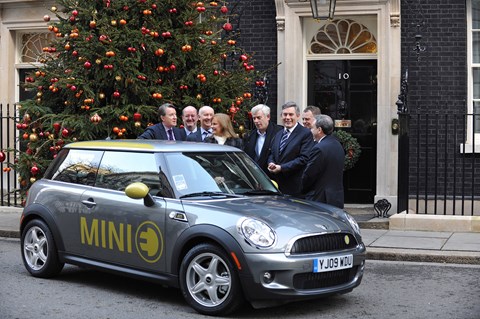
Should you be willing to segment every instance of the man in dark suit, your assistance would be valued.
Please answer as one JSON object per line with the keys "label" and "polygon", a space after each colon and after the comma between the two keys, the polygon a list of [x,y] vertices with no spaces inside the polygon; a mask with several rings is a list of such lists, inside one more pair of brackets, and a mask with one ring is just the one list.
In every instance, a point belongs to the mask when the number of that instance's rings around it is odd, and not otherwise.
{"label": "man in dark suit", "polygon": [[202,142],[208,136],[212,135],[212,121],[214,114],[214,109],[209,106],[203,106],[199,109],[198,113],[200,124],[200,128],[194,133],[187,136],[187,141]]}
{"label": "man in dark suit", "polygon": [[267,105],[259,104],[251,109],[252,118],[256,128],[247,135],[244,142],[244,150],[266,173],[270,175],[268,168],[268,158],[271,143],[275,135],[282,127],[270,121],[270,109]]}
{"label": "man in dark suit", "polygon": [[188,135],[193,134],[197,131],[198,118],[198,114],[197,109],[193,106],[190,105],[183,108],[182,113],[182,118],[183,128],[185,135],[185,140]]}
{"label": "man in dark suit", "polygon": [[154,125],[148,127],[137,139],[147,139],[170,140],[185,140],[186,136],[185,132],[179,128],[176,127],[177,121],[177,116],[175,107],[169,103],[165,103],[160,106],[158,110],[158,114],[161,122]]}
{"label": "man in dark suit", "polygon": [[279,186],[279,189],[284,193],[298,197],[302,197],[301,190],[301,180],[303,171],[307,162],[311,147],[313,146],[313,139],[310,130],[297,123],[300,118],[300,109],[295,102],[289,101],[282,106],[281,118],[284,126],[283,130],[277,132],[273,141],[268,161],[268,170],[273,175]]}
{"label": "man in dark suit", "polygon": [[329,204],[340,208],[344,208],[344,199],[343,176],[345,153],[341,144],[332,134],[334,127],[333,121],[328,115],[316,115],[312,133],[316,142],[311,151],[307,165],[302,176],[302,192],[306,194],[305,198],[311,200],[317,201]]}

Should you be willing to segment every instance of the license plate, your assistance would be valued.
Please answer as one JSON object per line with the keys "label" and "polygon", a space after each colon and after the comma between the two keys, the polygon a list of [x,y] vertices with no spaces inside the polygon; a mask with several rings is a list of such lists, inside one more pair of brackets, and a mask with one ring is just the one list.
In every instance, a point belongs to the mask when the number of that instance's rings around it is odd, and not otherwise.
{"label": "license plate", "polygon": [[348,269],[353,267],[353,254],[348,255],[332,257],[328,257],[318,258],[313,260],[313,273],[333,271],[344,269]]}

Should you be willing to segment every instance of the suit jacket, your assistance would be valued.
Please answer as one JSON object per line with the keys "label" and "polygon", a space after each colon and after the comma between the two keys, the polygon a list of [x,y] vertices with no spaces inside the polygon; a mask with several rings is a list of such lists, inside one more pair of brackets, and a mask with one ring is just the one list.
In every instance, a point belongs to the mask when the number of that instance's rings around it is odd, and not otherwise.
{"label": "suit jacket", "polygon": [[246,137],[244,143],[244,152],[248,155],[260,166],[262,170],[270,176],[270,174],[267,168],[268,164],[268,157],[270,152],[271,144],[273,140],[275,135],[278,131],[283,129],[283,127],[270,122],[266,130],[266,134],[264,144],[260,152],[260,156],[257,156],[256,151],[256,146],[258,137],[258,133],[257,129],[251,131]]}
{"label": "suit jacket", "polygon": [[196,132],[187,136],[186,139],[187,141],[198,142],[203,142],[202,135],[202,131],[200,127],[199,127]]}
{"label": "suit jacket", "polygon": [[[140,139],[151,139],[164,140],[168,140],[167,134],[164,125],[161,123],[157,123],[157,124],[147,127],[145,131],[137,138]],[[173,131],[175,139],[175,140],[180,141],[181,141],[185,140],[186,136],[185,131],[182,129],[176,127],[172,127]]]}
{"label": "suit jacket", "polygon": [[312,147],[314,143],[312,134],[310,130],[298,124],[290,134],[283,151],[280,153],[279,149],[281,137],[283,133],[283,129],[277,132],[271,145],[271,151],[268,159],[268,163],[273,163],[281,165],[281,172],[274,174],[274,178],[279,185],[279,189],[284,193],[298,197],[303,197],[300,186],[301,184],[302,174],[306,164]]}
{"label": "suit jacket", "polygon": [[[243,141],[241,138],[237,138],[231,137],[229,138],[227,138],[224,144],[225,145],[227,145],[235,147],[241,150],[243,149]],[[211,143],[218,144],[218,142],[214,137],[213,135],[206,137],[204,141],[206,143]]]}
{"label": "suit jacket", "polygon": [[326,136],[312,148],[308,162],[302,176],[302,192],[306,194],[305,198],[311,200],[318,201],[342,208],[344,207],[344,199],[343,176],[345,153],[343,148],[339,141],[332,135]]}

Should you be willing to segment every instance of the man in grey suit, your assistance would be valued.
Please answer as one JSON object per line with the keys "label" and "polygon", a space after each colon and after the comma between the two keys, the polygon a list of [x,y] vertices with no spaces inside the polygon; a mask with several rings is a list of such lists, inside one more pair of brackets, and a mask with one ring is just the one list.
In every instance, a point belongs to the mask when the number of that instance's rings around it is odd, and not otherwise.
{"label": "man in grey suit", "polygon": [[211,127],[214,114],[214,109],[209,106],[203,106],[199,109],[198,113],[200,124],[200,126],[195,133],[188,135],[186,140],[189,141],[202,142],[206,137],[211,135],[212,131]]}
{"label": "man in grey suit", "polygon": [[270,109],[267,105],[259,104],[250,109],[255,127],[245,138],[244,145],[244,151],[268,174],[270,174],[267,167],[268,165],[268,159],[271,143],[275,135],[282,127],[270,121]]}
{"label": "man in grey suit", "polygon": [[326,115],[316,115],[315,122],[311,130],[315,140],[315,144],[311,151],[307,165],[302,176],[302,191],[307,199],[329,204],[340,208],[344,208],[344,199],[343,176],[345,153],[341,143],[332,135],[334,127],[332,119]]}
{"label": "man in grey suit", "polygon": [[273,175],[279,186],[280,192],[301,198],[303,196],[300,189],[302,174],[308,159],[308,156],[313,145],[313,139],[310,130],[297,123],[300,118],[300,109],[295,102],[290,101],[283,105],[281,116],[284,127],[284,129],[277,132],[271,145],[271,151],[268,160],[268,170]]}

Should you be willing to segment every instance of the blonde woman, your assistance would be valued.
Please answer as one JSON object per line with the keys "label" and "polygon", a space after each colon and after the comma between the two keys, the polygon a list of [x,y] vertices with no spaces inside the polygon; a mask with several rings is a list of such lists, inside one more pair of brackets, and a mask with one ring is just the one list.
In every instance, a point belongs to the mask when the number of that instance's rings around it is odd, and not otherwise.
{"label": "blonde woman", "polygon": [[235,132],[232,125],[230,118],[227,114],[220,113],[216,113],[213,118],[212,123],[212,127],[213,135],[205,138],[204,142],[209,143],[223,144],[235,147],[243,150],[243,141]]}

